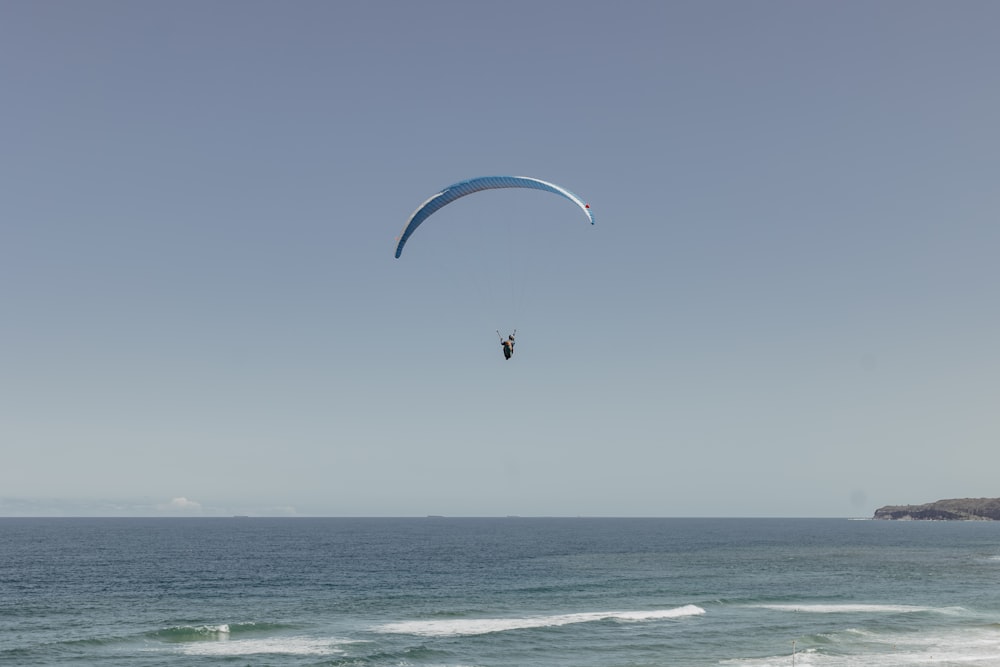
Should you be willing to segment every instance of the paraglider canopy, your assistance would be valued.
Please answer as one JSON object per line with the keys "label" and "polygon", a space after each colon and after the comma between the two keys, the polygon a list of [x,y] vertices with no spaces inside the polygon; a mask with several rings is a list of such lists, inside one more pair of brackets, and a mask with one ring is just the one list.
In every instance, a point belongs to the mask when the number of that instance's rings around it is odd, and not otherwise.
{"label": "paraglider canopy", "polygon": [[509,188],[525,188],[546,191],[563,197],[573,202],[584,212],[592,225],[596,222],[588,204],[568,190],[560,186],[535,178],[519,176],[488,176],[475,178],[451,185],[431,197],[417,208],[410,217],[398,240],[395,253],[396,258],[400,257],[404,246],[409,238],[419,225],[434,213],[448,204],[464,196],[485,190]]}

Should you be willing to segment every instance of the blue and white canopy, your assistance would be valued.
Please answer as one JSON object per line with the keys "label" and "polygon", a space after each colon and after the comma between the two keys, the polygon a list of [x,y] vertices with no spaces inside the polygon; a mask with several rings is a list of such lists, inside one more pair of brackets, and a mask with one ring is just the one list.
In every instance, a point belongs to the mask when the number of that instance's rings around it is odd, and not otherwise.
{"label": "blue and white canopy", "polygon": [[419,225],[439,209],[460,198],[484,190],[510,188],[526,188],[540,190],[559,195],[575,203],[587,216],[592,225],[596,222],[588,204],[568,190],[552,183],[529,177],[517,176],[486,176],[472,179],[453,184],[431,197],[415,210],[409,219],[398,240],[394,257],[399,258],[406,242]]}

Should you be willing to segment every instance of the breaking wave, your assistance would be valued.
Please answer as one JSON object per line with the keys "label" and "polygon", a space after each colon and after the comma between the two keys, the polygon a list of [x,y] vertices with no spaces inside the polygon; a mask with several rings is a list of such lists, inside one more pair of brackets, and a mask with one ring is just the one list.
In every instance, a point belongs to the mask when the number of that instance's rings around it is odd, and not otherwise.
{"label": "breaking wave", "polygon": [[[153,637],[166,641],[179,642],[205,640],[214,640],[227,637],[232,633],[230,624],[219,624],[215,625],[204,624],[200,625],[183,625],[170,627],[151,633]],[[240,629],[246,626],[251,626],[255,624],[239,624],[231,627]]]}
{"label": "breaking wave", "polygon": [[160,641],[178,645],[175,650],[181,654],[191,656],[241,656],[267,654],[306,655],[331,655],[342,653],[341,646],[355,642],[348,640],[332,638],[321,638],[274,633],[287,632],[290,626],[277,624],[250,623],[185,625],[173,626],[149,634]]}
{"label": "breaking wave", "polygon": [[234,636],[244,636],[250,634],[259,634],[268,632],[289,630],[292,626],[280,624],[261,622],[244,622],[240,623],[204,624],[188,624],[172,626],[148,633],[149,637],[165,641],[175,642],[228,639]]}
{"label": "breaking wave", "polygon": [[270,654],[299,655],[332,655],[342,653],[341,645],[354,642],[324,638],[294,637],[277,637],[233,640],[216,642],[197,642],[180,645],[180,653],[190,656],[240,656]]}
{"label": "breaking wave", "polygon": [[659,610],[591,612],[571,614],[506,618],[473,618],[407,621],[381,625],[374,628],[378,632],[397,634],[407,634],[425,636],[456,636],[486,634],[514,630],[551,627],[598,621],[644,622],[705,614],[705,610],[695,605],[686,605],[681,607]]}
{"label": "breaking wave", "polygon": [[806,643],[814,644],[796,649],[790,647],[787,653],[752,659],[736,658],[721,660],[718,664],[736,667],[769,667],[792,664],[817,667],[841,667],[859,665],[866,667],[911,667],[915,665],[996,665],[1000,649],[1000,638],[994,626],[981,628],[941,629],[916,633],[908,632],[881,633],[853,628],[831,634],[804,638]]}

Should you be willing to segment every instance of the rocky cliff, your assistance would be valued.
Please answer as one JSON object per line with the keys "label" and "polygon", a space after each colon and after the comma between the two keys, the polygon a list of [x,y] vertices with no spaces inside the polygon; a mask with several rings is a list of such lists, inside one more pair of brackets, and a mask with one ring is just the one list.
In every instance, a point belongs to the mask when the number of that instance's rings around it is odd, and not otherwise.
{"label": "rocky cliff", "polygon": [[978,498],[976,499],[954,499],[942,500],[921,505],[887,506],[877,509],[874,514],[874,519],[893,520],[1000,520],[1000,498]]}

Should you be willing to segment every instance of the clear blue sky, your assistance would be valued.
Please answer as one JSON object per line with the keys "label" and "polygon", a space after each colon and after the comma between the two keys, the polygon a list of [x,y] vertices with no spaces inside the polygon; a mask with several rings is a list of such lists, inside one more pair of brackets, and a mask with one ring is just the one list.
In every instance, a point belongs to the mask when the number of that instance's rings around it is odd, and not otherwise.
{"label": "clear blue sky", "polygon": [[[0,456],[0,514],[608,515],[613,516],[867,516],[879,505],[1000,494],[1000,186],[1000,4],[993,2],[159,2],[7,2],[0,4]],[[395,261],[394,239],[417,204],[449,183],[489,173],[528,175],[560,183],[590,201],[599,223],[591,228],[570,202],[538,192],[489,192],[457,202],[425,223]],[[504,363],[494,329],[519,328],[518,354]]]}

